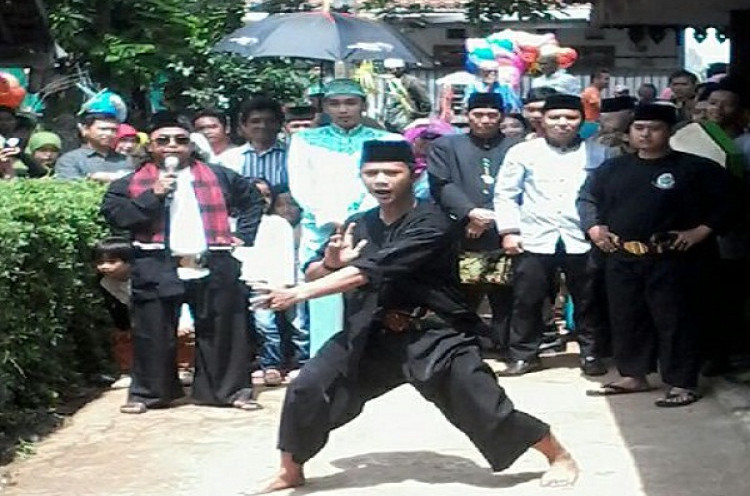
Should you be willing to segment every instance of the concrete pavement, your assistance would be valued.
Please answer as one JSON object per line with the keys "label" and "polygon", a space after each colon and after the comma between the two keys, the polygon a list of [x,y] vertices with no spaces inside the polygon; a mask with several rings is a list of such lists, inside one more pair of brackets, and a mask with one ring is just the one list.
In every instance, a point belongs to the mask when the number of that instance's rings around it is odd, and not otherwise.
{"label": "concrete pavement", "polygon": [[[328,446],[307,466],[308,487],[280,494],[295,495],[314,494],[344,496],[489,495],[542,496],[555,494],[605,496],[739,496],[750,494],[750,439],[737,418],[722,408],[711,393],[702,401],[683,409],[661,410],[652,405],[661,392],[606,398],[589,398],[583,393],[597,384],[581,377],[572,354],[544,359],[552,368],[519,378],[501,379],[517,407],[548,421],[582,466],[580,482],[572,489],[540,489],[538,479],[546,465],[538,453],[527,453],[505,473],[493,475],[468,440],[442,418],[438,411],[407,386],[372,402],[358,419],[333,434]],[[125,391],[110,391],[78,412],[64,428],[38,444],[36,455],[3,468],[10,485],[0,490],[1,496],[167,496],[229,496],[250,494],[275,472],[278,458],[274,446],[283,388],[262,392],[263,411],[252,412],[185,405],[136,416],[120,415],[116,409],[125,399]]]}

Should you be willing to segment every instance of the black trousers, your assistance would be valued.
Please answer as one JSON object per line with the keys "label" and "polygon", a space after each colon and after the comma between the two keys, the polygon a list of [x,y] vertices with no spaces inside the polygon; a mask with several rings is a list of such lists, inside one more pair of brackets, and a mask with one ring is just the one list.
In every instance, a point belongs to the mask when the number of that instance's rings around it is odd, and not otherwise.
{"label": "black trousers", "polygon": [[[196,335],[195,372],[191,395],[197,403],[215,405],[229,405],[237,399],[250,397],[250,337],[247,326],[248,322],[247,293],[244,285],[239,282],[239,263],[227,252],[211,253],[209,260],[210,275],[205,278],[180,282],[176,278],[174,267],[162,257],[145,257],[133,261],[133,294],[132,309],[133,353],[132,382],[129,392],[129,401],[143,402],[150,408],[165,406],[184,394],[178,379],[176,361],[176,332],[179,308],[184,301],[188,303],[194,318]],[[182,283],[182,291],[175,290]]]}
{"label": "black trousers", "polygon": [[366,402],[381,395],[402,384],[409,383],[426,399],[436,405],[449,421],[467,435],[496,472],[507,468],[523,453],[549,433],[549,426],[538,419],[516,410],[497,381],[492,371],[481,359],[476,339],[449,329],[444,328],[422,331],[410,331],[398,334],[373,329],[360,356],[352,361],[352,348],[345,332],[337,334],[308,362],[288,389],[282,413],[278,448],[291,454],[296,463],[305,463],[323,448],[327,441],[330,431],[351,421],[361,412]]}
{"label": "black trousers", "polygon": [[699,345],[701,321],[699,305],[699,291],[696,282],[698,260],[684,256],[677,256],[646,259],[611,255],[606,261],[606,282],[608,291],[615,362],[621,375],[628,377],[642,377],[656,370],[657,363],[663,381],[670,386],[693,388],[697,386],[700,363]]}
{"label": "black trousers", "polygon": [[513,290],[512,286],[507,286],[488,284],[462,284],[461,290],[470,308],[476,312],[485,296],[487,297],[492,314],[489,339],[492,348],[503,350],[507,349],[509,340],[511,316],[513,301]]}
{"label": "black trousers", "polygon": [[562,270],[566,277],[566,284],[573,300],[576,334],[581,350],[581,356],[596,356],[597,317],[594,308],[593,274],[589,254],[581,254],[571,255],[560,253],[550,255],[525,252],[514,258],[514,275],[513,279],[514,295],[513,311],[510,335],[509,360],[534,360],[542,342],[543,318],[543,305],[553,285],[558,270]]}
{"label": "black trousers", "polygon": [[594,329],[596,333],[595,338],[595,354],[600,357],[613,357],[612,344],[612,333],[610,328],[608,299],[607,295],[606,280],[606,254],[597,248],[592,248],[590,255],[590,259],[589,266],[592,279],[592,302],[590,308],[590,318],[593,323]]}

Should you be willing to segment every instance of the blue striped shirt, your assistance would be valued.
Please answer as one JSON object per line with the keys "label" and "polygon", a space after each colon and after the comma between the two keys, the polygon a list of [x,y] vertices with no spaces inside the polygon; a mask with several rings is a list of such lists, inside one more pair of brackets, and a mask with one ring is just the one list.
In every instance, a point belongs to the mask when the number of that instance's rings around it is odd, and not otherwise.
{"label": "blue striped shirt", "polygon": [[223,165],[248,178],[263,178],[272,185],[288,184],[288,179],[286,159],[286,147],[277,141],[271,148],[259,153],[248,143],[242,146],[228,150],[219,156],[219,162]]}

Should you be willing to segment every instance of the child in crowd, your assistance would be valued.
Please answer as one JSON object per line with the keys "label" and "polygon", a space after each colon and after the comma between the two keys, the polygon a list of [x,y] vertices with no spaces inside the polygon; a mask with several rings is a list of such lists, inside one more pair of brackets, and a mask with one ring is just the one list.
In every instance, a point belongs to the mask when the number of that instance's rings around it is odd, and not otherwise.
{"label": "child in crowd", "polygon": [[[291,359],[290,371],[286,374],[286,380],[290,381],[295,378],[301,366],[309,359],[310,350],[309,335],[309,319],[307,301],[297,305],[296,309],[289,311],[285,314],[287,319],[293,315],[291,326],[286,327],[290,332],[283,336],[283,350],[290,350],[289,354],[293,355]],[[300,224],[302,210],[292,196],[288,186],[281,184],[273,187],[272,192],[272,213],[286,219],[293,228],[294,240],[294,250],[295,272],[298,281],[304,280],[304,276],[299,265],[298,253],[300,242],[301,229]]]}
{"label": "child in crowd", "polygon": [[[287,219],[271,212],[275,202],[274,191],[266,180],[259,178],[251,180],[267,202],[267,209],[259,226],[254,245],[245,250],[242,259],[242,277],[250,286],[265,285],[273,287],[283,287],[292,285],[296,282],[294,229]],[[254,373],[253,377],[256,382],[261,382],[268,386],[277,386],[283,383],[288,360],[291,329],[291,319],[286,314],[263,309],[253,311],[254,326],[260,341],[259,359],[261,370]],[[294,214],[286,199],[280,199],[279,203],[286,215]]]}
{"label": "child in crowd", "polygon": [[[129,371],[132,361],[132,343],[130,335],[130,297],[131,293],[130,280],[131,263],[133,256],[133,248],[127,238],[112,236],[97,242],[93,249],[93,257],[96,270],[100,277],[99,281],[106,306],[115,327],[113,353],[122,373]],[[184,386],[192,383],[192,361],[187,344],[194,332],[193,319],[186,303],[181,309],[177,334],[179,338],[178,351],[178,360],[180,367],[180,378]],[[129,377],[124,376],[112,386],[116,388],[129,387]]]}

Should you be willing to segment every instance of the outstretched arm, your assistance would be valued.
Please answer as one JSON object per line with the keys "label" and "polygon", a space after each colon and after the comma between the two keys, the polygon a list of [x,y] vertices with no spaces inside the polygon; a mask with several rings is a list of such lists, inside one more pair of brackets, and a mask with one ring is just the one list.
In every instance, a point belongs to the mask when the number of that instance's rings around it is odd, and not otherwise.
{"label": "outstretched arm", "polygon": [[369,280],[362,270],[356,267],[348,266],[313,281],[289,288],[274,289],[265,294],[252,299],[251,304],[263,308],[268,308],[274,311],[280,311],[288,309],[300,302],[333,294],[342,293],[367,284]]}

